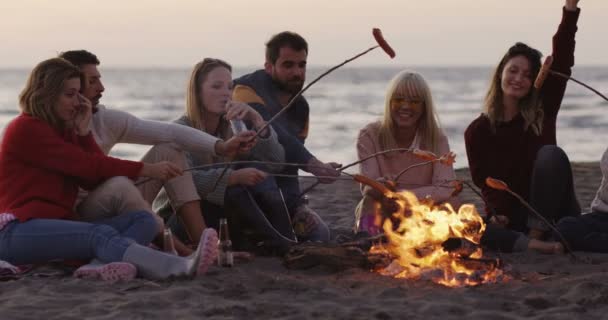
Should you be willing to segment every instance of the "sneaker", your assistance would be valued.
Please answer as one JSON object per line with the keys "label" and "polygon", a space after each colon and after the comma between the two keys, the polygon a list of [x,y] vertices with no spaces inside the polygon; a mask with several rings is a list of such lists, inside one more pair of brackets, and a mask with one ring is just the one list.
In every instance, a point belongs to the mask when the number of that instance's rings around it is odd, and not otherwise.
{"label": "sneaker", "polygon": [[208,228],[204,230],[199,242],[199,245],[197,249],[199,256],[198,266],[196,274],[198,275],[202,275],[206,273],[211,265],[212,265],[217,261],[218,253],[218,236],[216,231],[212,228]]}
{"label": "sneaker", "polygon": [[74,277],[86,279],[99,279],[110,282],[127,281],[134,279],[137,274],[137,269],[133,264],[125,262],[115,262],[104,264],[97,262],[93,262],[77,269],[74,273]]}

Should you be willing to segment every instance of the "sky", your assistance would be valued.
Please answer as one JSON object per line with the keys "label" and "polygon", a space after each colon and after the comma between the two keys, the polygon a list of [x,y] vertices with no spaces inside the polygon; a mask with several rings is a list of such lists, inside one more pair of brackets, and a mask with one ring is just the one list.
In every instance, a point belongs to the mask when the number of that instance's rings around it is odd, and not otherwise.
{"label": "sky", "polygon": [[[188,68],[206,57],[222,58],[235,66],[261,66],[264,61],[264,44],[273,34],[286,30],[298,32],[309,41],[309,65],[318,66],[335,65],[375,44],[371,32],[373,27],[381,28],[385,37],[398,54],[392,61],[378,49],[349,64],[355,66],[494,66],[513,42],[523,41],[547,54],[551,48],[551,38],[557,28],[564,0],[318,0],[293,1],[265,0],[61,0],[0,0],[0,68],[30,68],[40,61],[68,49],[86,49],[98,55],[104,67],[148,68]],[[608,65],[608,14],[608,0],[581,0],[579,5],[582,9],[577,36],[576,65]]]}

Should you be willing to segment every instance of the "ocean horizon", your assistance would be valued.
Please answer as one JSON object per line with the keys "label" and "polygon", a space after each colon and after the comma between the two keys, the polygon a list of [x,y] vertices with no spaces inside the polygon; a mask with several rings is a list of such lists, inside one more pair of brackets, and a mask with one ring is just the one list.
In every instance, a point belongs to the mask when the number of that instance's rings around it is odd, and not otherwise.
{"label": "ocean horizon", "polygon": [[[464,129],[481,113],[482,103],[493,69],[489,66],[455,66],[437,67],[423,66],[401,67],[352,67],[346,66],[335,71],[314,85],[304,95],[310,103],[310,130],[306,145],[310,151],[322,161],[333,161],[346,164],[356,160],[355,144],[358,131],[368,123],[380,119],[383,112],[385,90],[390,79],[402,69],[414,70],[422,74],[430,85],[442,128],[448,137],[451,148],[457,155],[456,169],[468,166],[464,144]],[[108,107],[123,110],[145,119],[169,121],[178,117],[183,113],[186,84],[191,70],[187,68],[163,67],[140,68],[102,67],[100,69],[106,90],[101,102]],[[588,90],[571,81],[568,86],[558,118],[558,143],[567,153],[572,161],[598,161],[608,145],[603,138],[608,134],[608,103]],[[18,114],[18,95],[24,85],[30,68],[0,68],[0,128],[4,128],[7,123]],[[592,86],[604,94],[608,88],[608,66],[579,66],[574,68],[572,76]],[[113,156],[130,159],[138,159],[150,148],[146,146],[120,144],[111,151]],[[307,81],[311,80],[329,68],[315,65],[308,68]],[[255,70],[255,67],[235,67],[233,74],[235,78]]]}

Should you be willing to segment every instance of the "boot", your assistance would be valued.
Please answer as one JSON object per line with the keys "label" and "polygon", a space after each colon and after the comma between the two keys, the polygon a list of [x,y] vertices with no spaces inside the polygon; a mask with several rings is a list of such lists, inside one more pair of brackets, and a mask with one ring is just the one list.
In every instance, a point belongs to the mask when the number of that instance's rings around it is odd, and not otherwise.
{"label": "boot", "polygon": [[216,231],[210,228],[206,228],[203,232],[196,251],[191,255],[187,257],[181,257],[172,255],[143,246],[137,244],[133,244],[127,248],[123,257],[123,261],[130,263],[136,266],[138,271],[143,277],[156,280],[166,279],[172,277],[189,277],[195,275],[202,275],[208,270],[209,266],[216,261],[218,253],[218,239]]}

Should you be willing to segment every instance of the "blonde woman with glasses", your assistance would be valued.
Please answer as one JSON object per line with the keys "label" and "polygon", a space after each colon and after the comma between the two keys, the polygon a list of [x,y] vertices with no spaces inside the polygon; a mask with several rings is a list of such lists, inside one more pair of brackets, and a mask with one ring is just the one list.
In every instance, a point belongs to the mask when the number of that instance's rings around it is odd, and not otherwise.
{"label": "blonde woman with glasses", "polygon": [[[383,120],[370,123],[360,131],[357,141],[358,158],[363,159],[373,154],[390,149],[405,148],[425,150],[440,155],[450,152],[448,140],[439,126],[430,88],[425,80],[418,72],[402,71],[395,76],[389,84],[385,99]],[[455,174],[452,166],[438,163],[416,167],[405,172],[395,181],[400,172],[406,168],[426,161],[415,156],[409,152],[393,152],[376,156],[360,164],[360,172],[365,176],[382,181],[389,180],[395,182],[397,189],[411,191],[420,199],[430,198],[436,203],[449,201],[456,203],[456,199],[451,197],[452,189],[439,187],[442,182],[455,179]],[[377,219],[380,206],[379,198],[368,185],[361,188],[363,196],[355,212],[355,231],[365,231],[371,234],[380,232]]]}

